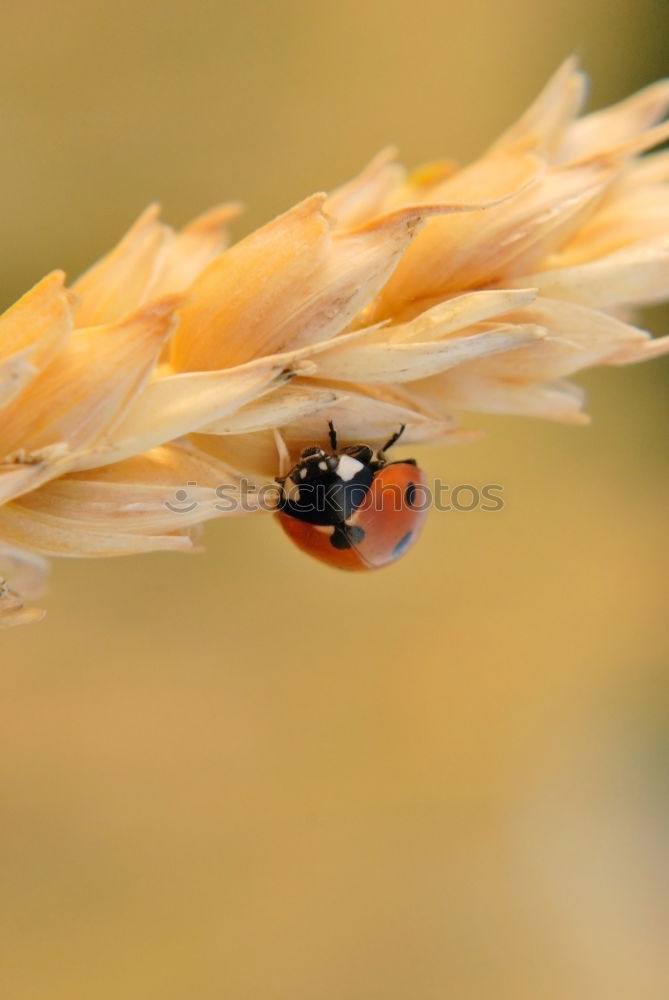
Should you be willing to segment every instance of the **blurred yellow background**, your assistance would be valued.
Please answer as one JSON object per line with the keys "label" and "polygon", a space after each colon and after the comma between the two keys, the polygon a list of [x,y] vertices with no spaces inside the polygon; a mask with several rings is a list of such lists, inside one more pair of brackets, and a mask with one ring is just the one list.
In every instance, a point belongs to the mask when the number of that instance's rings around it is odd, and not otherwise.
{"label": "blurred yellow background", "polygon": [[[289,545],[269,516],[208,524],[206,554],[58,563],[43,624],[3,634],[1,650],[0,873],[0,988],[4,1000],[322,1000],[618,1000],[667,1000],[669,691],[667,655],[667,364],[642,367],[587,375],[594,424],[584,429],[502,418],[468,421],[489,434],[466,448],[418,451],[423,467],[450,483],[502,483],[506,508],[500,513],[433,513],[422,542],[405,560],[379,574],[347,576],[312,563]],[[411,165],[441,155],[470,159],[523,109],[564,56],[575,50],[593,77],[591,107],[615,100],[667,71],[669,6],[659,0],[531,0],[403,3],[366,0],[260,2],[27,0],[3,5],[0,104],[3,122],[1,298],[6,305],[55,265],[74,276],[110,246],[149,200],[159,199],[176,225],[224,198],[247,202],[238,237],[312,191],[337,185],[390,141]],[[650,319],[659,334],[667,316],[658,310]]]}

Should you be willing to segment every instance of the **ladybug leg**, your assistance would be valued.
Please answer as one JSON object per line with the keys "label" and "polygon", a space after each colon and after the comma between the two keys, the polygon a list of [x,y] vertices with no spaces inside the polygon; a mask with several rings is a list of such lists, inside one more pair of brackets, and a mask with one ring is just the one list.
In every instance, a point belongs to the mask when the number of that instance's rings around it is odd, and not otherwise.
{"label": "ladybug leg", "polygon": [[284,438],[277,429],[274,429],[274,438],[279,458],[279,475],[276,481],[283,482],[286,478],[291,465],[290,456]]}
{"label": "ladybug leg", "polygon": [[337,451],[337,435],[332,421],[328,421],[329,433],[329,439],[332,451],[336,453]]}
{"label": "ladybug leg", "polygon": [[388,441],[381,450],[381,454],[385,453],[388,450],[400,439],[405,429],[406,425],[402,424],[399,429]]}
{"label": "ladybug leg", "polygon": [[333,534],[330,537],[330,544],[335,548],[341,550],[353,547],[364,539],[365,533],[361,527],[354,525],[348,525],[344,522],[340,522],[334,526]]}

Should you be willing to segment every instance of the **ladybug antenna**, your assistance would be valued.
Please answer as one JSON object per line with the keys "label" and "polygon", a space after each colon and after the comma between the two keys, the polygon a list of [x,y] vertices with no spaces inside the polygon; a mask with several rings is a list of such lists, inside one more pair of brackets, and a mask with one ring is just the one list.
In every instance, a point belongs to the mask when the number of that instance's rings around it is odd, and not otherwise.
{"label": "ladybug antenna", "polygon": [[406,425],[402,424],[397,432],[395,432],[381,450],[381,454],[385,453],[388,450],[400,439],[405,429]]}
{"label": "ladybug antenna", "polygon": [[335,452],[337,451],[337,434],[332,421],[328,421],[329,433],[329,439],[332,451]]}

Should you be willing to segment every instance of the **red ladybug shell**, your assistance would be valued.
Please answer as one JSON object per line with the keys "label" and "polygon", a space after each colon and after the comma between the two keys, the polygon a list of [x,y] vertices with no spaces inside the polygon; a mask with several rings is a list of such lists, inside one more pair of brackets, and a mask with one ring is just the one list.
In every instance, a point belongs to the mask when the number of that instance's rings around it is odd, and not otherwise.
{"label": "red ladybug shell", "polygon": [[336,548],[331,541],[334,529],[332,525],[311,524],[280,511],[275,515],[285,532],[302,551],[331,566],[351,570],[364,570],[380,568],[393,562],[407,551],[417,538],[427,513],[425,475],[414,463],[401,461],[384,465],[376,471],[363,502],[346,521],[349,526],[361,529],[362,538],[347,548]]}

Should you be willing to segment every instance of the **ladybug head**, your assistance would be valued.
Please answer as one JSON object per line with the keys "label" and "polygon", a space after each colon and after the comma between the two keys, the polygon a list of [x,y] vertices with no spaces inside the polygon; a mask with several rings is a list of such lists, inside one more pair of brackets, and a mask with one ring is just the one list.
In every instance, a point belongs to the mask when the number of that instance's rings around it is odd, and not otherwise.
{"label": "ladybug head", "polygon": [[321,447],[307,447],[301,452],[299,460],[289,473],[289,477],[294,483],[298,484],[318,479],[333,473],[336,469],[338,462],[338,456],[326,453]]}

